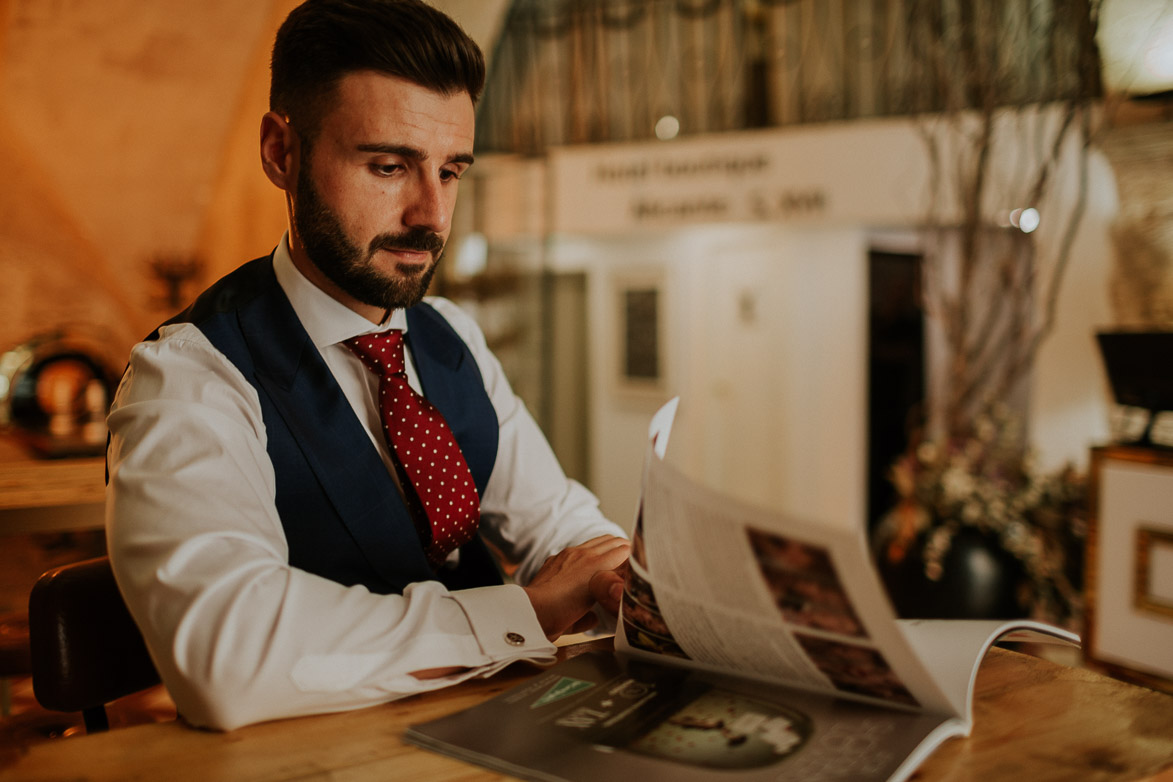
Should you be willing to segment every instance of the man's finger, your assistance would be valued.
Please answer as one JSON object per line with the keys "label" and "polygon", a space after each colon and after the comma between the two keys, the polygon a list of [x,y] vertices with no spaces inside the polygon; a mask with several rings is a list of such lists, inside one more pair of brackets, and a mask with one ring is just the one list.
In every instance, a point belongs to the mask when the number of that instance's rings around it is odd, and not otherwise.
{"label": "man's finger", "polygon": [[630,541],[621,537],[610,535],[603,535],[591,539],[579,545],[581,549],[597,550],[605,550],[630,546]]}
{"label": "man's finger", "polygon": [[589,583],[590,592],[593,598],[606,610],[613,614],[617,614],[622,596],[624,581],[623,577],[614,570],[604,570],[594,574]]}

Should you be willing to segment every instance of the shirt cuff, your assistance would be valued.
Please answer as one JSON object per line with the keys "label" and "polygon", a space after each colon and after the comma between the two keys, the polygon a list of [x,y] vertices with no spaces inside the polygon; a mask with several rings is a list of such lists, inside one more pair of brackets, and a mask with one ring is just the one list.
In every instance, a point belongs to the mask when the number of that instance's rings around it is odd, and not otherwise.
{"label": "shirt cuff", "polygon": [[554,661],[557,648],[547,640],[525,591],[516,584],[458,590],[447,595],[460,605],[485,656],[492,662],[511,662],[520,658],[537,662]]}

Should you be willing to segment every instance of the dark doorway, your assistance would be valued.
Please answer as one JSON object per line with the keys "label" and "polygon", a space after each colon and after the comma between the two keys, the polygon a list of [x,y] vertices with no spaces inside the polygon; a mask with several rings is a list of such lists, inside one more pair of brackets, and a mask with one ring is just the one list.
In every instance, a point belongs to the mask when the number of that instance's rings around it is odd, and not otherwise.
{"label": "dark doorway", "polygon": [[910,431],[922,422],[925,394],[925,355],[924,320],[921,295],[921,255],[869,251],[868,495],[867,506],[869,532],[896,501],[896,493],[889,480],[889,468],[897,457],[906,450]]}

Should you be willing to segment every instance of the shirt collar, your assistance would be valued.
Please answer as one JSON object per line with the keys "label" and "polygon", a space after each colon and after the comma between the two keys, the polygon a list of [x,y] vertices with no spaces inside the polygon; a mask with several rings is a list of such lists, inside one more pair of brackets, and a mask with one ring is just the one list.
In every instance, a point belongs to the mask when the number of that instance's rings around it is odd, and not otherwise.
{"label": "shirt collar", "polygon": [[277,280],[293,307],[297,316],[318,349],[344,341],[349,338],[363,334],[380,332],[390,329],[407,329],[406,311],[400,308],[393,310],[389,318],[380,324],[374,324],[338,301],[312,283],[295,266],[289,253],[288,236],[286,232],[273,253],[274,270]]}

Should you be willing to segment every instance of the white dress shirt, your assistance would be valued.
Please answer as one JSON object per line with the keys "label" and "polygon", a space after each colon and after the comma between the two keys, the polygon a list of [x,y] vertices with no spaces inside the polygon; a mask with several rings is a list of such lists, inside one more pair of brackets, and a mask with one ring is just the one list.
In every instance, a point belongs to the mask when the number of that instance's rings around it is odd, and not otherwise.
{"label": "white dress shirt", "polygon": [[[347,587],[289,565],[287,544],[275,504],[275,483],[257,391],[196,326],[181,323],[163,328],[158,339],[135,346],[108,420],[111,433],[107,511],[108,546],[118,582],[181,715],[195,725],[226,729],[268,719],[362,707],[489,674],[518,659],[547,662],[554,656],[523,590],[514,584],[450,592],[436,580],[411,584],[402,595],[374,595],[362,586]],[[526,584],[549,555],[602,534],[624,535],[620,528],[603,518],[594,495],[564,475],[549,445],[509,383],[475,323],[449,300],[428,298],[472,350],[500,424],[497,460],[482,499],[482,531],[487,539],[520,565],[516,580]],[[408,326],[404,311],[396,310],[384,325],[375,326],[312,285],[292,264],[284,237],[274,255],[275,276],[394,477],[375,402],[378,379],[341,342],[358,334]],[[445,678],[419,681],[410,672],[452,665],[468,670]],[[420,389],[409,351],[408,382]]]}

